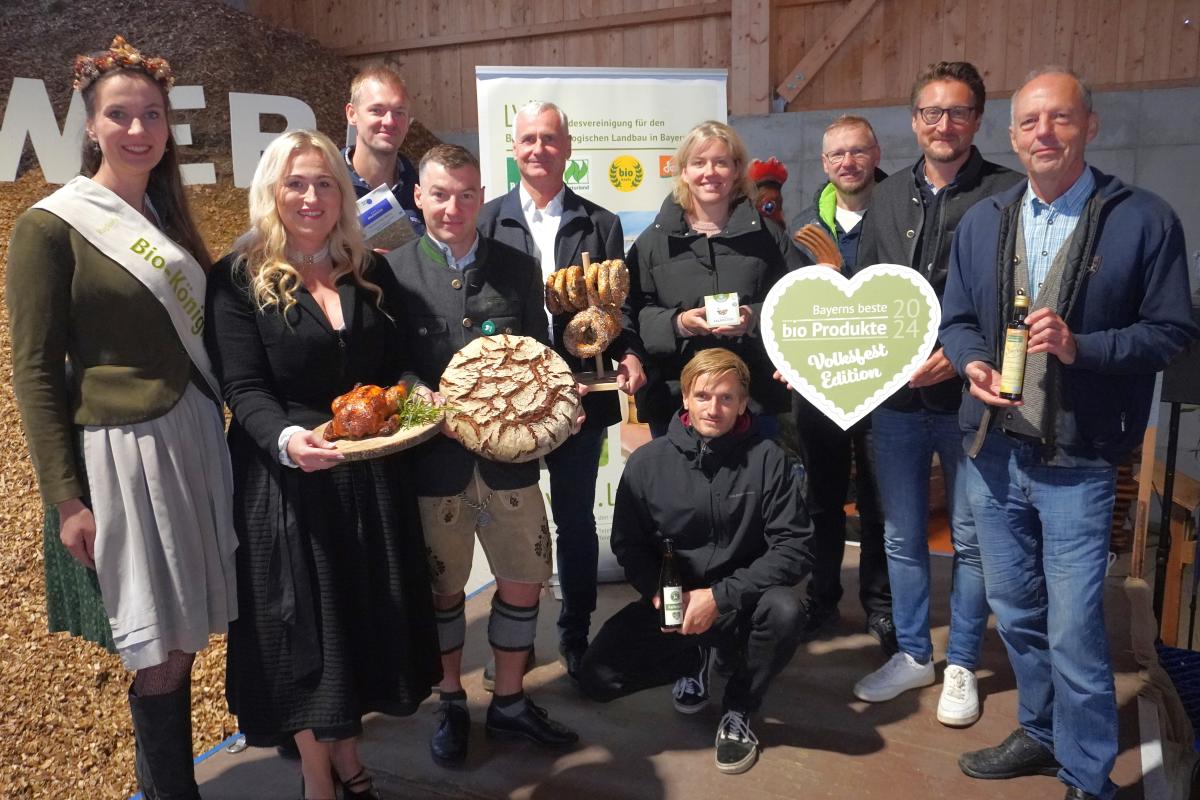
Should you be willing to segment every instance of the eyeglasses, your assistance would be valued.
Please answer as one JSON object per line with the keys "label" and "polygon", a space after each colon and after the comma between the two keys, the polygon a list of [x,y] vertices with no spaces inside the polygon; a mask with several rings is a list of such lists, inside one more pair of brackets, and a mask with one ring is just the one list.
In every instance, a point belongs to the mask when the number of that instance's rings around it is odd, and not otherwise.
{"label": "eyeglasses", "polygon": [[824,158],[832,165],[840,165],[847,157],[851,158],[855,161],[859,161],[868,157],[875,148],[855,148],[848,150],[823,153]]}
{"label": "eyeglasses", "polygon": [[925,124],[936,125],[942,118],[944,114],[948,114],[952,123],[961,124],[968,122],[976,109],[970,106],[956,106],[948,108],[933,106],[917,108],[917,112]]}

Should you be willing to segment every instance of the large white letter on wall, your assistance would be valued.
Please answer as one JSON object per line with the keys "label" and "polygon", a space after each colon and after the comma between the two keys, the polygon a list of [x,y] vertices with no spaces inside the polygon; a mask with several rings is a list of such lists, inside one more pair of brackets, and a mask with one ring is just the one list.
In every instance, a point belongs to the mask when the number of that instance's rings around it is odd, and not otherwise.
{"label": "large white letter on wall", "polygon": [[84,126],[85,114],[82,99],[78,92],[73,92],[64,126],[61,133],[43,81],[39,79],[14,78],[3,121],[0,125],[0,181],[16,181],[22,149],[28,134],[47,183],[66,183],[79,173],[81,162],[82,133]]}
{"label": "large white letter on wall", "polygon": [[316,129],[316,116],[307,104],[295,98],[282,96],[231,92],[229,96],[231,145],[235,187],[243,188],[250,186],[254,171],[263,150],[280,134],[274,133],[265,133],[261,130],[260,119],[263,114],[278,114],[286,119],[285,129]]}

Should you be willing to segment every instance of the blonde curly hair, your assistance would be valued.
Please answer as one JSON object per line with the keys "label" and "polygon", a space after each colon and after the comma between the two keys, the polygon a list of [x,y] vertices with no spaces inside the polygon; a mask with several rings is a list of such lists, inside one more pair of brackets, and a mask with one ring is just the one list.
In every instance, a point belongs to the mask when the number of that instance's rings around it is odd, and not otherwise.
{"label": "blonde curly hair", "polygon": [[331,276],[334,283],[347,274],[358,285],[375,294],[377,307],[382,299],[382,290],[363,276],[371,260],[357,217],[355,193],[339,151],[328,137],[318,131],[298,130],[282,134],[265,149],[256,169],[249,192],[250,227],[233,245],[239,256],[236,266],[247,278],[250,293],[261,312],[274,305],[284,317],[297,302],[296,294],[302,283],[302,276],[286,258],[287,234],[279,215],[276,203],[276,193],[294,156],[304,151],[315,150],[322,155],[328,172],[339,188],[342,202],[338,221],[328,239],[333,268]]}

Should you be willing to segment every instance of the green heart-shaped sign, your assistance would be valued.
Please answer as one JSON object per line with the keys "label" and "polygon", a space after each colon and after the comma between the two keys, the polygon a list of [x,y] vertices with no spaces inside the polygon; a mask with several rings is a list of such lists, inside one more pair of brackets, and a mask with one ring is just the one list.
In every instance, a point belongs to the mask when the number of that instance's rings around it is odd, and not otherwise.
{"label": "green heart-shaped sign", "polygon": [[769,357],[791,386],[843,429],[848,429],[905,384],[933,349],[940,320],[940,305],[931,286],[915,269],[893,264],[883,264],[861,269],[849,280],[828,266],[807,267],[788,274],[770,289],[763,305],[761,333]]}

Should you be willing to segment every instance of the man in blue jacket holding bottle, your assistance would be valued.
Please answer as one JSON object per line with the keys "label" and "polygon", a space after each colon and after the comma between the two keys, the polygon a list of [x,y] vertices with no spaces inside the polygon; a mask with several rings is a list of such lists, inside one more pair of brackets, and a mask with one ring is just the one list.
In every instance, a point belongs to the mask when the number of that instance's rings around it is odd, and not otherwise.
{"label": "man in blue jacket holding bottle", "polygon": [[[1086,84],[1062,67],[1035,71],[1013,98],[1010,142],[1028,173],[1028,181],[975,205],[964,217],[955,238],[945,296],[941,339],[948,357],[969,385],[959,414],[969,461],[968,492],[979,535],[987,596],[1009,654],[1019,690],[1018,728],[1001,745],[962,755],[959,767],[972,778],[999,779],[1035,774],[1057,775],[1067,786],[1067,799],[1112,798],[1117,788],[1108,777],[1118,752],[1115,691],[1102,608],[1116,468],[1142,439],[1153,397],[1156,374],[1194,337],[1184,238],[1179,218],[1160,198],[1086,165],[1085,150],[1100,126]],[[999,369],[1005,330],[1018,289],[1030,296],[1028,354],[1021,402],[999,397]]]}

